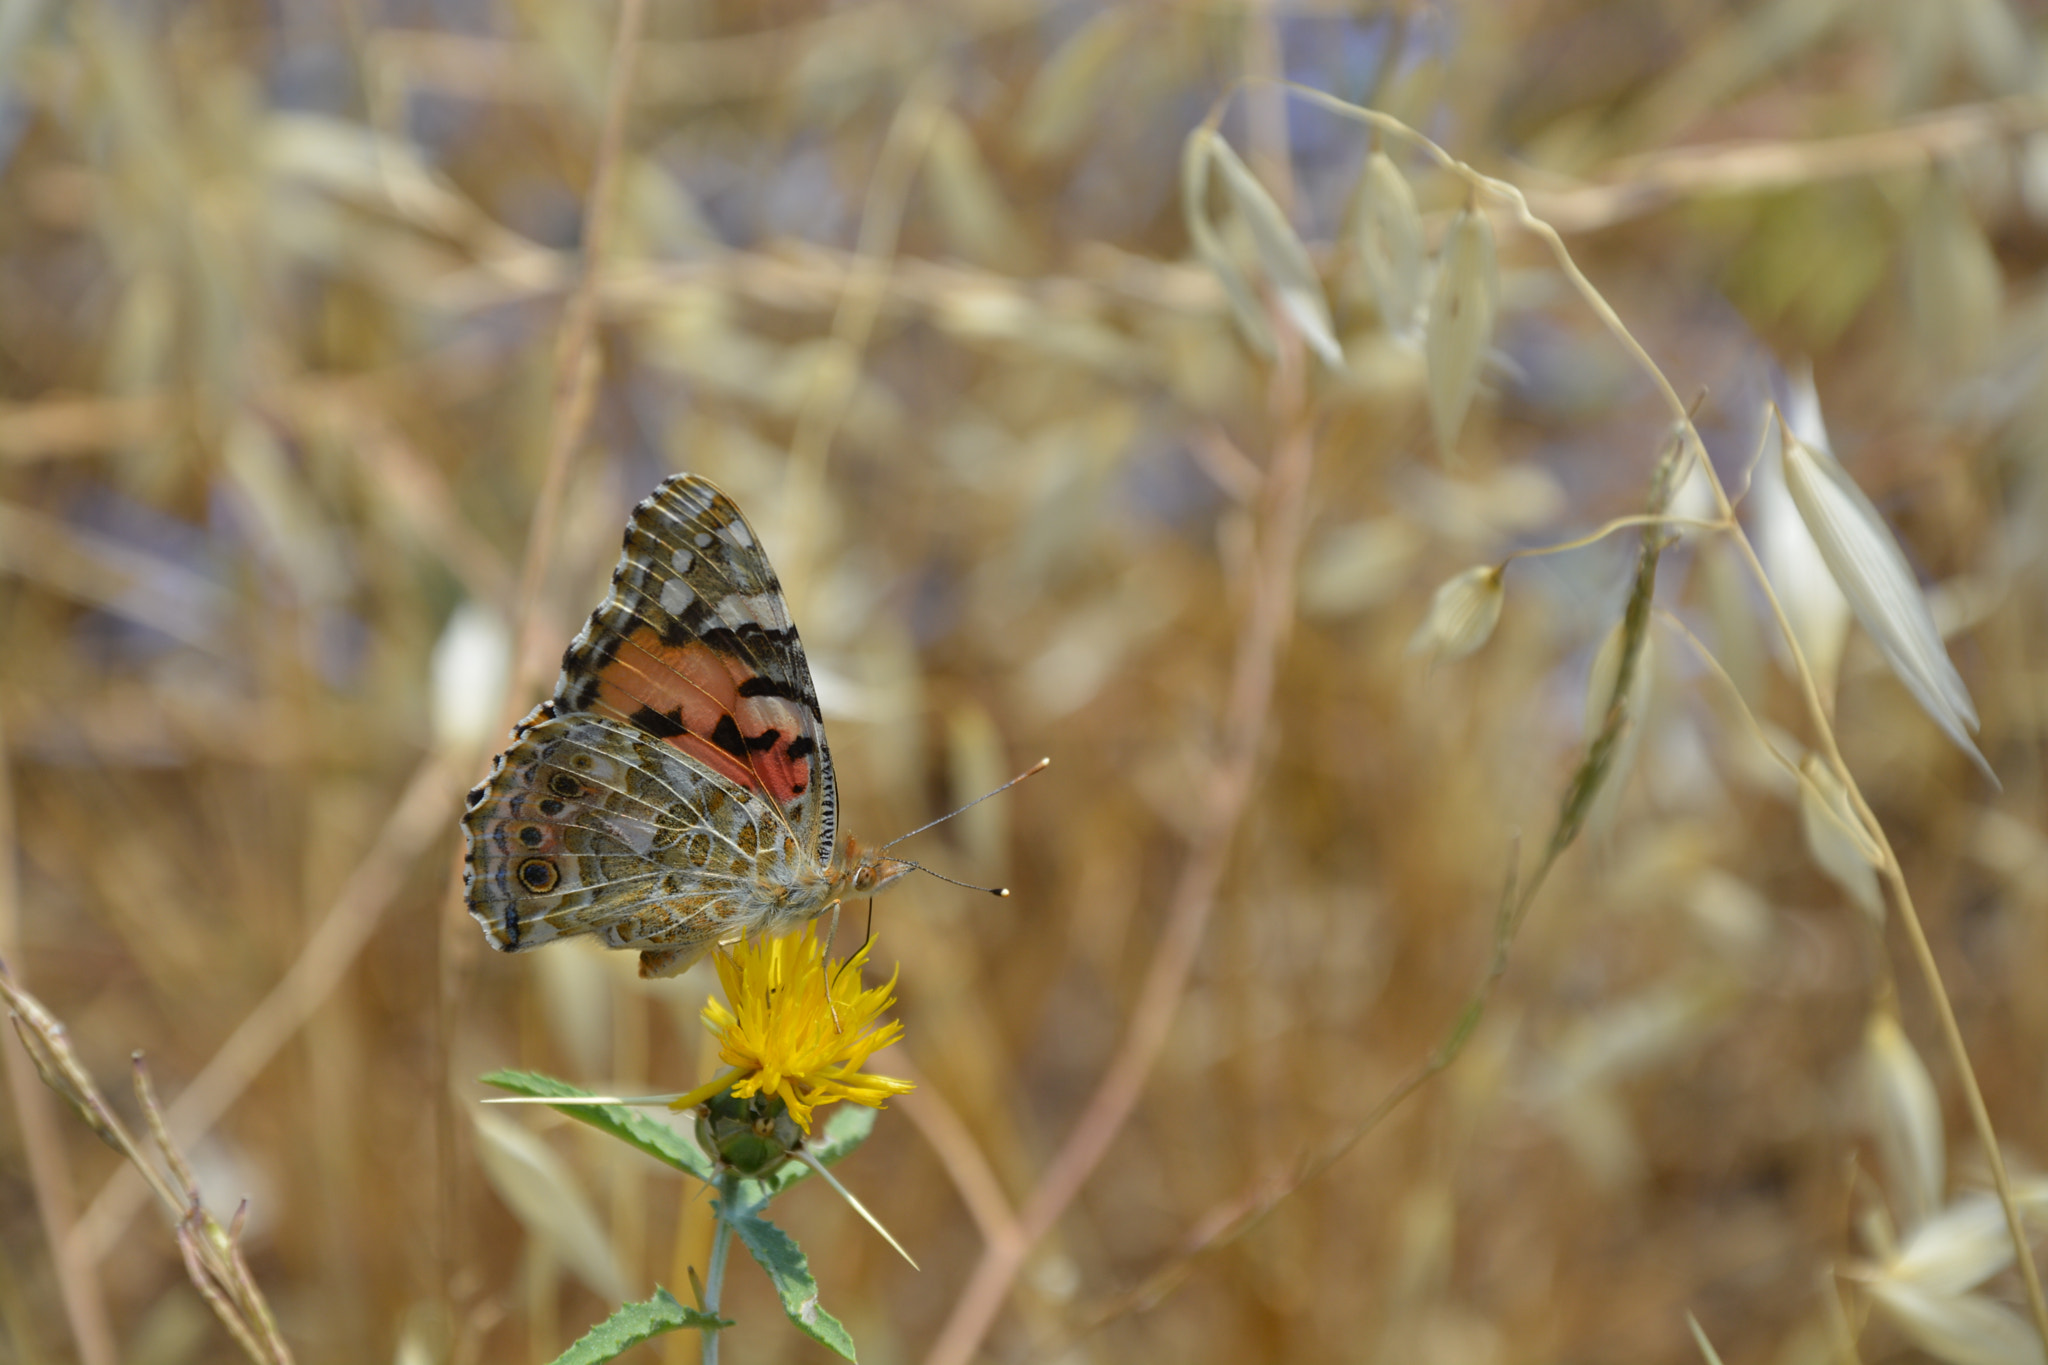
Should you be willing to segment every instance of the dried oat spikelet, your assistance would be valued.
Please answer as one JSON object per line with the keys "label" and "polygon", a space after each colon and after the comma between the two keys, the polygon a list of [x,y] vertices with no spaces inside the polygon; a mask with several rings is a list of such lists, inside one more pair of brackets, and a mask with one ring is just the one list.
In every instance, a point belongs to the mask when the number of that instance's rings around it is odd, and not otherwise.
{"label": "dried oat spikelet", "polygon": [[1447,461],[1454,458],[1457,438],[1477,391],[1498,312],[1498,278],[1493,231],[1484,211],[1469,206],[1453,221],[1443,244],[1425,335],[1425,355],[1428,373],[1427,389],[1433,427],[1440,452]]}
{"label": "dried oat spikelet", "polygon": [[1354,206],[1353,244],[1359,269],[1385,330],[1399,337],[1415,329],[1422,308],[1425,273],[1423,226],[1412,190],[1406,178],[1385,151],[1377,149],[1369,156]]}
{"label": "dried oat spikelet", "polygon": [[1882,921],[1884,909],[1878,878],[1876,852],[1861,835],[1862,826],[1838,777],[1818,755],[1809,754],[1801,763],[1800,808],[1803,833],[1809,851],[1818,867],[1844,891],[1855,905],[1874,921]]}
{"label": "dried oat spikelet", "polygon": [[1491,636],[1500,617],[1504,600],[1504,565],[1480,565],[1463,571],[1440,585],[1432,599],[1428,614],[1412,635],[1406,650],[1410,655],[1427,654],[1435,661],[1448,662],[1463,658],[1480,648]]}
{"label": "dried oat spikelet", "polygon": [[1852,613],[1791,498],[1785,482],[1781,434],[1786,428],[1810,447],[1827,451],[1831,446],[1810,369],[1803,367],[1789,378],[1789,393],[1781,425],[1765,410],[1768,454],[1756,472],[1749,500],[1754,510],[1756,550],[1823,699],[1833,699]]}
{"label": "dried oat spikelet", "polygon": [[[1989,1192],[1971,1192],[1942,1204],[1946,1162],[1938,1100],[1931,1079],[1894,1017],[1879,1012],[1867,1029],[1866,1068],[1888,1202],[1900,1225],[1896,1236],[1880,1214],[1873,1219],[1875,1261],[1852,1272],[1879,1311],[1930,1356],[1957,1365],[2039,1365],[2043,1358],[2041,1342],[2026,1318],[1979,1288],[2013,1263],[2014,1249],[2002,1207]],[[2024,1218],[2033,1223],[2048,1206],[2048,1182],[2037,1179],[2017,1182],[2013,1194]]]}
{"label": "dried oat spikelet", "polygon": [[1830,453],[1802,442],[1787,429],[1781,429],[1785,485],[1829,572],[1891,669],[1942,730],[1996,786],[1997,778],[1971,738],[1980,723],[1967,689],[1949,658],[1924,597],[1902,551],[1874,506]]}
{"label": "dried oat spikelet", "polygon": [[1246,341],[1262,356],[1271,357],[1275,344],[1256,294],[1207,210],[1207,193],[1214,146],[1221,142],[1212,129],[1198,127],[1184,143],[1182,169],[1183,215],[1195,254],[1218,280]]}
{"label": "dried oat spikelet", "polygon": [[1324,291],[1306,249],[1277,203],[1226,142],[1209,129],[1198,129],[1190,136],[1184,160],[1184,206],[1197,251],[1222,280],[1242,323],[1246,323],[1247,310],[1260,316],[1259,328],[1245,327],[1255,346],[1269,351],[1271,341],[1250,285],[1230,257],[1221,234],[1206,220],[1207,167],[1215,165],[1235,219],[1248,232],[1254,253],[1279,312],[1292,323],[1310,347],[1332,368],[1343,364]]}
{"label": "dried oat spikelet", "polygon": [[1938,1099],[1930,1076],[1895,1017],[1878,1011],[1867,1025],[1865,1045],[1865,1074],[1872,1107],[1872,1119],[1890,1203],[1904,1232],[1911,1234],[1930,1216],[1941,1201],[1946,1161],[1945,1143]]}

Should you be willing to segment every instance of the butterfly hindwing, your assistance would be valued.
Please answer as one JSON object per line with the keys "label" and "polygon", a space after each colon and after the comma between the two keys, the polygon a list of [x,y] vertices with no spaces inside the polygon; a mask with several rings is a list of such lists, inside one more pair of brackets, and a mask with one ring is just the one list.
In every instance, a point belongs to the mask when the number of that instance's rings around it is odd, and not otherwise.
{"label": "butterfly hindwing", "polygon": [[812,678],[775,574],[751,527],[733,503],[704,479],[680,474],[665,481],[633,511],[610,592],[565,653],[553,705],[560,714],[587,712],[616,720],[663,742],[706,770],[772,800],[801,851],[819,870],[831,864],[836,832],[835,783]]}
{"label": "butterfly hindwing", "polygon": [[592,933],[612,947],[642,949],[658,959],[683,963],[717,939],[754,927],[769,905],[762,888],[779,885],[796,849],[780,818],[760,796],[652,738],[598,715],[555,716],[546,705],[517,730],[515,744],[498,759],[490,779],[473,791],[463,825],[468,838],[467,903],[495,948],[515,952],[571,933]]}

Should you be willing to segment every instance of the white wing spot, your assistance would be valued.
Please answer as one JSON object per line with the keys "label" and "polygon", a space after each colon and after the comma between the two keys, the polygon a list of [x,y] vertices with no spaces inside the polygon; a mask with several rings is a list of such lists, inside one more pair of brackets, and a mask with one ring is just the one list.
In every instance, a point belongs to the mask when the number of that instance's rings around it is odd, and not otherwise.
{"label": "white wing spot", "polygon": [[672,616],[682,616],[694,602],[696,595],[688,584],[678,579],[671,579],[663,584],[659,600],[662,608]]}
{"label": "white wing spot", "polygon": [[694,542],[698,548],[708,548],[713,542],[713,536],[705,532],[699,532],[694,537]]}
{"label": "white wing spot", "polygon": [[671,565],[676,572],[687,574],[691,569],[694,563],[694,555],[690,550],[679,548],[672,552],[671,559]]}
{"label": "white wing spot", "polygon": [[782,595],[777,591],[748,595],[732,594],[720,605],[720,615],[728,620],[757,622],[770,629],[780,630],[789,628],[791,624]]}
{"label": "white wing spot", "polygon": [[748,528],[743,521],[735,520],[725,528],[733,541],[746,548],[753,548],[754,543]]}

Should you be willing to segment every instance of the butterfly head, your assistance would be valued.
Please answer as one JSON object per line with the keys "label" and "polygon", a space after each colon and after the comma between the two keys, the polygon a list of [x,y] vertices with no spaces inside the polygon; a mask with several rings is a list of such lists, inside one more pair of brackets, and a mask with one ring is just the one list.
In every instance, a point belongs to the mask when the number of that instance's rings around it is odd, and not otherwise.
{"label": "butterfly head", "polygon": [[842,874],[843,894],[853,897],[872,895],[915,869],[915,864],[889,857],[880,850],[864,851],[853,840],[847,840],[844,849],[846,869]]}

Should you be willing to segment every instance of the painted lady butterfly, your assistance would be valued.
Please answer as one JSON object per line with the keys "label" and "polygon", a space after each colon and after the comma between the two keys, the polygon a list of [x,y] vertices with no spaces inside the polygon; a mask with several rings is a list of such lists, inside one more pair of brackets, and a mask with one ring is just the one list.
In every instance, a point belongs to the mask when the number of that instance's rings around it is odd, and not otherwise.
{"label": "painted lady butterfly", "polygon": [[467,905],[495,949],[521,952],[565,935],[593,933],[611,947],[639,949],[642,976],[674,975],[717,942],[792,929],[849,897],[876,892],[912,867],[836,838],[836,785],[810,672],[775,575],[752,529],[732,501],[701,477],[672,476],[634,509],[610,593],[566,651],[554,695],[514,727],[512,747],[495,759],[490,777],[469,793],[465,820]]}

